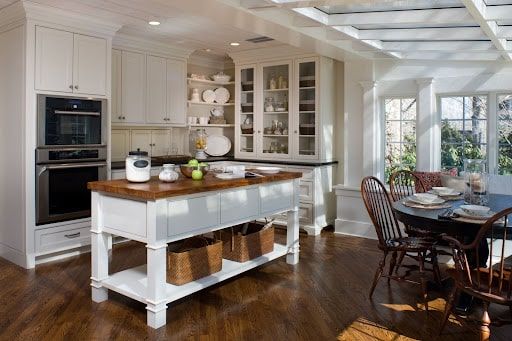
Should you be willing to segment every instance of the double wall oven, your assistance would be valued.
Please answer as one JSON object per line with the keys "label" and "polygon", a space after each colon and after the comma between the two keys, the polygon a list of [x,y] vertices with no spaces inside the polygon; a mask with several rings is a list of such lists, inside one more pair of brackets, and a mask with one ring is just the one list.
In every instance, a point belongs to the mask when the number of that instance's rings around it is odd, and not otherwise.
{"label": "double wall oven", "polygon": [[36,224],[38,225],[89,217],[91,208],[90,191],[86,188],[89,181],[103,180],[107,179],[107,152],[106,139],[107,119],[106,100],[87,99],[38,95],[38,131],[36,155]]}

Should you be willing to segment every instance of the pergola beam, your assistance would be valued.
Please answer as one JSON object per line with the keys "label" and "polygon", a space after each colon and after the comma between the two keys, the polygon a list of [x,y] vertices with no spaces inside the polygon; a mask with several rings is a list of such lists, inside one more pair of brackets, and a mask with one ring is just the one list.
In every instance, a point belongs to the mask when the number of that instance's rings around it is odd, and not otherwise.
{"label": "pergola beam", "polygon": [[[487,40],[489,39],[482,31],[479,27],[449,27],[447,28],[418,28],[396,29],[378,29],[358,30],[358,35],[359,39],[377,40],[406,41],[413,41],[417,40],[432,41],[455,40],[457,41],[478,40]],[[338,26],[333,26],[333,28],[338,29]]]}
{"label": "pergola beam", "polygon": [[507,43],[506,39],[500,38],[498,36],[498,26],[496,21],[488,21],[486,17],[486,11],[487,7],[483,0],[460,0],[465,6],[474,19],[480,26],[482,30],[488,37],[505,60],[511,61],[512,57],[507,50]]}

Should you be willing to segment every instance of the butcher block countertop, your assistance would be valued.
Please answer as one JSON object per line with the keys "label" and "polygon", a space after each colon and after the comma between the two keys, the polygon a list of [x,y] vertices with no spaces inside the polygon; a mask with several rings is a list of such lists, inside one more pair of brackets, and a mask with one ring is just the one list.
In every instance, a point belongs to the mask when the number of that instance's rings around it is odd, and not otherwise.
{"label": "butcher block countertop", "polygon": [[132,183],[124,179],[104,181],[88,182],[88,190],[95,191],[110,193],[124,197],[142,200],[153,200],[171,197],[226,189],[280,181],[284,181],[299,178],[303,175],[299,172],[286,172],[282,171],[276,174],[267,175],[260,177],[241,179],[224,180],[216,178],[213,174],[207,174],[203,180],[194,180],[180,176],[180,177],[175,183],[165,183],[159,180],[158,177],[152,177],[150,181],[145,183]]}

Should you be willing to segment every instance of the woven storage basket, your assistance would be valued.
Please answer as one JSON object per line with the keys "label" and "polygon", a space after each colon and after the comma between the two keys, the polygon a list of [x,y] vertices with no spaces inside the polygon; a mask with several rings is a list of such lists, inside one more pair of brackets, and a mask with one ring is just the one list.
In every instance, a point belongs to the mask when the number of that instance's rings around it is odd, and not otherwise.
{"label": "woven storage basket", "polygon": [[222,241],[203,237],[192,237],[184,241],[178,250],[167,252],[167,282],[176,285],[182,285],[187,283],[212,274],[218,272],[222,269]]}
{"label": "woven storage basket", "polygon": [[263,229],[263,225],[250,222],[247,234],[242,236],[241,231],[244,225],[240,225],[217,232],[217,236],[223,241],[223,258],[238,262],[245,262],[273,251],[274,247],[274,229],[272,226],[272,222],[266,224],[270,227]]}

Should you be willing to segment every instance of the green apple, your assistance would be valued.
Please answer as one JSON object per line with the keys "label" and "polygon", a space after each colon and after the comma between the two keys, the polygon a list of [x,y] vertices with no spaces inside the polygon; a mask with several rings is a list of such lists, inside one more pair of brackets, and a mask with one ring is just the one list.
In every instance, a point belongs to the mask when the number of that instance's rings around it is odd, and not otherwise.
{"label": "green apple", "polygon": [[192,171],[191,175],[193,180],[201,180],[203,178],[203,174],[201,170],[197,169],[196,169]]}
{"label": "green apple", "polygon": [[199,164],[198,160],[194,159],[190,159],[192,160],[189,160],[188,165],[191,166],[195,167]]}

